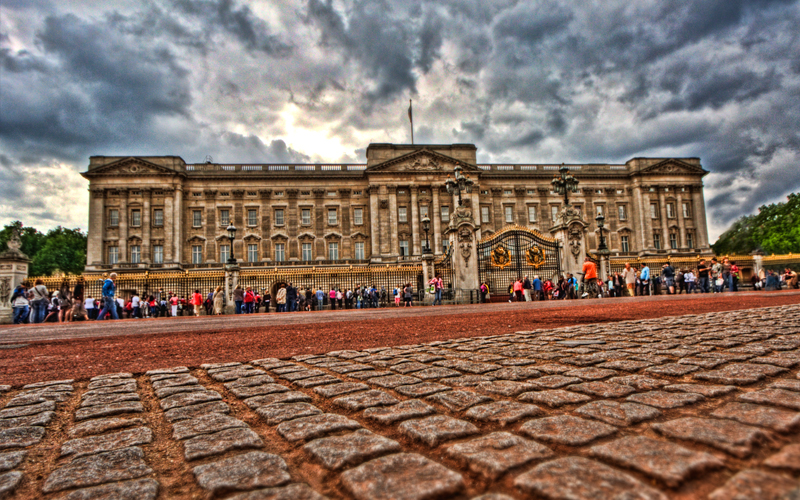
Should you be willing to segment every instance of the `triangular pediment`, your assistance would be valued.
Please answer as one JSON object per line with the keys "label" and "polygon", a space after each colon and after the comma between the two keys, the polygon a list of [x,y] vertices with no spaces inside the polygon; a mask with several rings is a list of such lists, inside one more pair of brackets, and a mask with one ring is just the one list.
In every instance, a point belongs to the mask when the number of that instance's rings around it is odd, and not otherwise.
{"label": "triangular pediment", "polygon": [[642,169],[640,173],[645,174],[683,174],[704,175],[708,172],[698,166],[687,163],[678,159],[668,159]]}
{"label": "triangular pediment", "polygon": [[369,167],[365,171],[369,173],[385,172],[414,173],[429,172],[434,173],[439,172],[448,174],[453,172],[456,165],[460,165],[465,172],[473,172],[477,174],[481,172],[476,165],[468,163],[429,149],[425,148],[385,161]]}
{"label": "triangular pediment", "polygon": [[135,176],[137,177],[151,175],[175,175],[180,173],[170,169],[138,157],[128,157],[110,163],[83,173],[83,177],[92,177],[112,175],[115,176]]}

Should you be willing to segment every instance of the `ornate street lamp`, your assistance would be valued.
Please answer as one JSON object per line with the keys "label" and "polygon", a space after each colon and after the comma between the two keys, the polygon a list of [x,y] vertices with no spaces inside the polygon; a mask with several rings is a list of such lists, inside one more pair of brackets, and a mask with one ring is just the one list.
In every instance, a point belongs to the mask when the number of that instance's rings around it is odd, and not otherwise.
{"label": "ornate street lamp", "polygon": [[431,219],[426,215],[422,220],[423,229],[425,233],[426,237],[426,242],[424,250],[423,248],[423,253],[427,254],[431,253],[428,234],[430,230]]}
{"label": "ornate street lamp", "polygon": [[230,251],[228,260],[226,264],[232,265],[236,265],[236,260],[234,257],[234,247],[233,243],[236,234],[237,228],[231,223],[227,228],[228,237],[230,242]]}
{"label": "ornate street lamp", "polygon": [[468,176],[464,176],[462,167],[458,164],[454,170],[455,179],[448,177],[445,183],[449,194],[458,193],[458,205],[463,207],[462,192],[471,193],[472,187],[475,183]]}
{"label": "ornate street lamp", "polygon": [[564,205],[569,206],[568,192],[578,192],[577,188],[579,181],[569,173],[569,168],[562,164],[562,166],[559,170],[560,176],[556,176],[551,182],[554,191],[558,194],[564,194]]}
{"label": "ornate street lamp", "polygon": [[604,219],[605,219],[603,214],[598,214],[595,220],[596,220],[599,232],[599,236],[598,253],[602,253],[608,250],[603,234],[604,224]]}

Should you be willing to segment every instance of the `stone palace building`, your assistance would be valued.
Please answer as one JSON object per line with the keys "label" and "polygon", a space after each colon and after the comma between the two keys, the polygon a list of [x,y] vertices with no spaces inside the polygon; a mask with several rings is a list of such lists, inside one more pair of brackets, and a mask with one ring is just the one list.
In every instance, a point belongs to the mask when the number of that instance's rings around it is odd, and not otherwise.
{"label": "stone palace building", "polygon": [[[90,199],[87,271],[166,269],[222,269],[232,252],[242,268],[259,266],[391,263],[420,260],[426,241],[422,218],[430,218],[429,243],[435,255],[446,251],[447,239],[443,234],[458,202],[444,187],[456,164],[476,183],[464,202],[478,225],[478,239],[513,224],[548,233],[562,207],[564,198],[552,191],[551,181],[561,164],[477,164],[474,144],[433,145],[369,144],[366,164],[188,164],[178,156],[122,157],[93,156],[84,177],[90,181]],[[691,256],[709,252],[702,179],[705,173],[698,158],[634,158],[622,165],[596,164],[567,165],[579,182],[579,191],[570,195],[570,204],[581,213],[587,225],[586,244],[590,251],[598,245],[595,215],[605,215],[605,233],[612,257]],[[231,248],[226,229],[231,223],[238,229]]]}

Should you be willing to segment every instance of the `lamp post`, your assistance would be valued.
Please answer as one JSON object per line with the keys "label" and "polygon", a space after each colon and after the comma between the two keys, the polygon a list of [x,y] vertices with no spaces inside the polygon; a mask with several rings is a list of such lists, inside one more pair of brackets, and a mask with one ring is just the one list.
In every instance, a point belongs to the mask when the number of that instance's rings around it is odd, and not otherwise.
{"label": "lamp post", "polygon": [[431,252],[428,235],[430,228],[431,221],[429,217],[425,216],[422,220],[423,229],[426,236],[426,240],[425,247],[422,252],[425,254],[430,254]]}
{"label": "lamp post", "polygon": [[454,179],[449,177],[448,178],[445,183],[449,194],[457,193],[458,197],[458,205],[463,207],[462,192],[471,193],[472,187],[475,183],[467,176],[463,175],[463,170],[460,165],[456,165],[454,172]]}
{"label": "lamp post", "polygon": [[599,233],[598,253],[606,252],[608,249],[603,235],[604,223],[604,218],[603,214],[598,214],[595,219],[598,227]]}
{"label": "lamp post", "polygon": [[232,265],[236,265],[236,260],[234,257],[234,248],[233,241],[234,241],[237,229],[232,223],[227,228],[228,237],[230,242],[230,250],[229,257],[226,264]]}
{"label": "lamp post", "polygon": [[578,180],[569,173],[569,168],[562,164],[562,166],[559,170],[559,176],[557,176],[551,181],[554,191],[558,194],[564,194],[564,205],[569,207],[569,201],[568,196],[569,192],[577,192]]}

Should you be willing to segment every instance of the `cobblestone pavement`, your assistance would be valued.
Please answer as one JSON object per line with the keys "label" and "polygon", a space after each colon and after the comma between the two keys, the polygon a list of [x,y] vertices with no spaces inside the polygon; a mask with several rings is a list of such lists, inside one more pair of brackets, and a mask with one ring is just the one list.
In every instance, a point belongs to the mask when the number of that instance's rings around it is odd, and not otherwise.
{"label": "cobblestone pavement", "polygon": [[143,374],[113,373],[86,380],[52,380],[18,388],[0,387],[0,497],[88,500],[96,499],[219,498],[242,500],[346,498],[410,500],[432,498],[503,500],[519,498],[660,500],[670,498],[787,500],[800,498],[800,305],[593,325],[315,355],[153,370]]}

